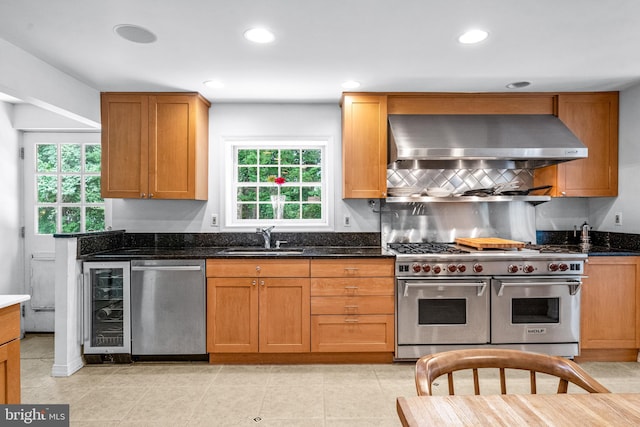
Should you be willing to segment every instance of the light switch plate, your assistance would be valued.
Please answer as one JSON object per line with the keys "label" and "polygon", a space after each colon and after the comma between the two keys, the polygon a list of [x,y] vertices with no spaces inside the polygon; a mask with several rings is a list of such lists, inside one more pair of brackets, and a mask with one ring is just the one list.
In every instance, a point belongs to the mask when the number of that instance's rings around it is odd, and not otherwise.
{"label": "light switch plate", "polygon": [[212,214],[211,217],[211,224],[209,224],[213,227],[215,227],[219,226],[218,218],[218,214]]}

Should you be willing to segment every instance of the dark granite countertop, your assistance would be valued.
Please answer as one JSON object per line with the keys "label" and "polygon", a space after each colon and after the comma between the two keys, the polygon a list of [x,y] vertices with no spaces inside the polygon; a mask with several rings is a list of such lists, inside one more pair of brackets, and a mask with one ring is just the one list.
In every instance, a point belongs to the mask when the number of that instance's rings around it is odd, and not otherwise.
{"label": "dark granite countertop", "polygon": [[[365,247],[359,246],[355,247],[343,246],[311,246],[302,248],[283,247],[279,249],[273,249],[267,253],[259,253],[265,250],[259,247],[228,248],[224,247],[195,247],[173,248],[144,247],[134,248],[125,248],[85,255],[79,258],[85,261],[98,261],[148,259],[195,259],[218,258],[333,258],[356,257],[394,257],[393,254],[379,247]],[[251,251],[246,254],[241,250]]]}

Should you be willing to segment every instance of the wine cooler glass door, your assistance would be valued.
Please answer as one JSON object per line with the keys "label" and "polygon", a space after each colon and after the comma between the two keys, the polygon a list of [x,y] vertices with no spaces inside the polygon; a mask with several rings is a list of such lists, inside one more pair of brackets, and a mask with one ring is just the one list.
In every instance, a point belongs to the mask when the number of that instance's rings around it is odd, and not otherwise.
{"label": "wine cooler glass door", "polygon": [[85,323],[84,352],[89,354],[116,353],[130,353],[130,266],[128,262],[116,262],[112,263],[84,263],[85,285]]}

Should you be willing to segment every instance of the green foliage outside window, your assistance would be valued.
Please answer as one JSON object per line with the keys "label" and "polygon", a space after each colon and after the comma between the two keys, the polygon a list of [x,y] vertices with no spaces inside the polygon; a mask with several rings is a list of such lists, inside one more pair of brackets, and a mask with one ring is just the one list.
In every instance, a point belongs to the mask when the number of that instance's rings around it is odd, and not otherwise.
{"label": "green foliage outside window", "polygon": [[36,144],[36,217],[37,223],[36,230],[38,234],[52,234],[58,232],[66,233],[88,231],[97,231],[105,229],[104,208],[104,201],[100,195],[101,148],[99,144],[68,144]]}
{"label": "green foliage outside window", "polygon": [[[322,157],[322,148],[280,148],[267,146],[259,148],[240,148],[236,150],[235,164],[237,220],[248,220],[274,219],[274,209],[272,203],[271,196],[279,194],[286,197],[282,219],[287,220],[321,220],[323,211],[322,182],[323,178]],[[273,177],[283,177],[286,181],[280,185],[273,183]]]}

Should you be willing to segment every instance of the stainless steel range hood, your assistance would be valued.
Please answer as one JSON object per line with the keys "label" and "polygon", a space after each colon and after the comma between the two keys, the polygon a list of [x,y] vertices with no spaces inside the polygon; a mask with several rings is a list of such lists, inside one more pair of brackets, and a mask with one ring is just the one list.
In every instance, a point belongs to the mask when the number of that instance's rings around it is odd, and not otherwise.
{"label": "stainless steel range hood", "polygon": [[550,115],[389,115],[389,169],[459,169],[478,168],[531,169],[587,157],[588,151],[584,145],[556,116]]}

